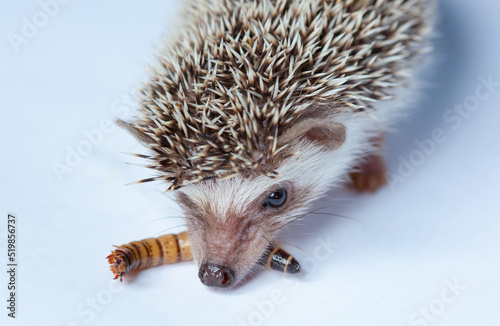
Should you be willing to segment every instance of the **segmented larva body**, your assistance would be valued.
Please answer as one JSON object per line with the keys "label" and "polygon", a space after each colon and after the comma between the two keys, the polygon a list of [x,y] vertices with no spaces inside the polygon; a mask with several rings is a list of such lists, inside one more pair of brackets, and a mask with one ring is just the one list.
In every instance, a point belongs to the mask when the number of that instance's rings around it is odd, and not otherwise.
{"label": "segmented larva body", "polygon": [[119,246],[107,257],[111,271],[115,274],[115,279],[120,278],[120,280],[128,273],[133,270],[140,270],[165,264],[169,264],[184,261],[189,261],[193,260],[190,241],[186,232],[182,232],[178,234],[171,234],[163,235],[157,238],[150,238],[132,242]]}
{"label": "segmented larva body", "polygon": [[291,274],[299,273],[301,270],[300,264],[298,262],[294,257],[287,252],[281,248],[277,247],[271,247],[268,252],[268,257],[266,263],[266,267],[275,270],[286,273]]}
{"label": "segmented larva body", "polygon": [[[171,234],[163,235],[157,238],[149,238],[138,241],[134,241],[120,246],[115,246],[116,248],[111,254],[106,257],[110,265],[110,269],[113,273],[116,279],[120,278],[120,282],[126,274],[133,270],[140,270],[161,265],[193,260],[191,249],[191,244],[187,232],[182,232],[178,234]],[[294,274],[301,271],[300,265],[296,259],[286,251],[279,247],[271,245],[262,258],[259,263],[271,269],[290,274]]]}

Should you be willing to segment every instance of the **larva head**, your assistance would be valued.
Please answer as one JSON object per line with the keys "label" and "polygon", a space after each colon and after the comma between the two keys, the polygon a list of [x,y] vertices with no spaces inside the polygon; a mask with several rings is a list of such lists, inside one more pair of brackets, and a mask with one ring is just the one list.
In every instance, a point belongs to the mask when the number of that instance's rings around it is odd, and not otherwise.
{"label": "larva head", "polygon": [[309,202],[318,197],[325,189],[331,178],[322,172],[331,169],[331,153],[344,142],[345,130],[343,125],[336,123],[327,124],[315,119],[303,119],[293,130],[284,134],[282,139],[290,144],[289,149],[297,154],[286,159],[276,170],[279,174],[277,178],[271,178],[263,174],[239,175],[231,179],[214,179],[185,186],[176,191],[177,197],[185,212],[193,254],[200,266],[199,277],[206,286],[231,287],[241,282],[266,251],[280,229],[301,216]]}

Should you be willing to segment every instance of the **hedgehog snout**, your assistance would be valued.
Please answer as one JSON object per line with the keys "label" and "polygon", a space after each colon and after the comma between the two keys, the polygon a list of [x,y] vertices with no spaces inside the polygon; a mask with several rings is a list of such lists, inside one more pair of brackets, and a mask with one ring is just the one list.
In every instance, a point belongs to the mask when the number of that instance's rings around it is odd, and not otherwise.
{"label": "hedgehog snout", "polygon": [[225,265],[219,264],[215,264],[208,262],[200,267],[198,276],[203,284],[207,286],[214,287],[225,288],[230,286],[234,284],[235,275],[232,269]]}

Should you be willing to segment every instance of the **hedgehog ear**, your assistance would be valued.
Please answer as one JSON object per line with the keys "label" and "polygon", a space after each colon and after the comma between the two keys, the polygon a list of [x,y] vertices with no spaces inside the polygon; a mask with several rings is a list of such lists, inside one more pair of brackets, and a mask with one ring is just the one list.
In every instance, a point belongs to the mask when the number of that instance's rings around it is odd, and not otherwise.
{"label": "hedgehog ear", "polygon": [[296,141],[308,141],[315,142],[325,147],[329,150],[335,150],[343,144],[346,138],[346,129],[344,125],[340,123],[325,121],[325,119],[307,118],[297,122],[287,131],[280,137],[279,145],[284,145]]}
{"label": "hedgehog ear", "polygon": [[135,126],[131,123],[120,119],[118,119],[115,121],[117,125],[126,130],[140,142],[144,145],[152,144],[154,141],[153,139],[142,132]]}

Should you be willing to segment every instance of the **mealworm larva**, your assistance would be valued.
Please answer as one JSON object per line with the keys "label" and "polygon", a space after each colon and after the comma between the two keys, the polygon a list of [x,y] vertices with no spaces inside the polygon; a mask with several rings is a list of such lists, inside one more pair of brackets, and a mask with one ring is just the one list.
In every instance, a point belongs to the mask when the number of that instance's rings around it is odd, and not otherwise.
{"label": "mealworm larva", "polygon": [[286,273],[291,274],[300,273],[301,269],[299,262],[290,254],[281,248],[274,246],[269,249],[268,253],[268,257],[266,263],[266,267],[275,270]]}
{"label": "mealworm larva", "polygon": [[[116,248],[111,254],[106,257],[110,265],[110,269],[114,275],[114,279],[120,278],[120,282],[126,274],[133,270],[140,270],[165,264],[169,264],[184,261],[189,261],[194,260],[191,251],[191,244],[187,232],[182,232],[178,234],[171,234],[163,235],[157,238],[150,238],[132,242],[119,246],[115,246]],[[282,248],[272,245],[266,252],[259,263],[271,269],[290,274],[294,274],[301,271],[300,265],[296,259]]]}
{"label": "mealworm larva", "polygon": [[184,261],[189,261],[193,260],[190,241],[186,232],[182,232],[178,234],[171,234],[163,235],[157,238],[150,238],[138,241],[134,241],[120,246],[115,246],[116,248],[107,258],[110,265],[110,269],[115,275],[114,279],[120,278],[120,282],[127,273],[133,270],[139,270],[164,264],[169,264]]}

